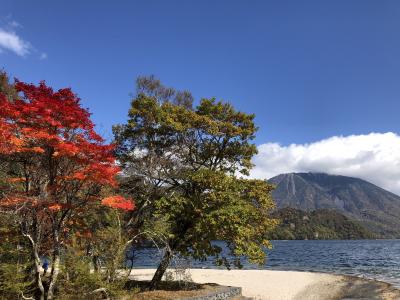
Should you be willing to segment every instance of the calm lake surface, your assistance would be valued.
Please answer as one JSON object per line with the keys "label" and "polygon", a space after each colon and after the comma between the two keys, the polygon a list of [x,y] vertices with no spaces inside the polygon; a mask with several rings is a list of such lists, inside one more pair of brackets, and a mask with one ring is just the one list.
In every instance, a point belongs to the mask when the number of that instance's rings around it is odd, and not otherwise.
{"label": "calm lake surface", "polygon": [[[352,275],[389,282],[400,289],[400,240],[346,240],[310,241],[272,241],[274,248],[266,251],[268,255],[268,260],[264,266],[259,266],[250,264],[244,260],[244,269],[290,270],[322,272]],[[135,251],[134,268],[155,268],[160,258],[160,254],[158,250],[154,248],[143,248]],[[216,268],[211,259],[203,262],[195,261],[189,262],[191,268]],[[224,246],[224,242],[216,242],[220,246]]]}

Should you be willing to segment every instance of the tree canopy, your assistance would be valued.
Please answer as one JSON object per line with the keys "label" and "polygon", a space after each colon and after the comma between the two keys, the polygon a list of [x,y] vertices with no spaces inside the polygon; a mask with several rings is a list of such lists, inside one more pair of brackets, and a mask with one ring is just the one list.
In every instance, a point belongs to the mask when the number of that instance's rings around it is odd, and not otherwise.
{"label": "tree canopy", "polygon": [[[132,248],[144,240],[163,244],[166,249],[149,287],[155,289],[175,255],[203,260],[213,257],[215,264],[241,268],[241,259],[245,257],[251,262],[263,264],[265,260],[265,247],[271,247],[266,235],[276,226],[276,220],[269,217],[274,205],[271,196],[272,186],[265,181],[247,178],[252,167],[251,159],[257,150],[253,142],[257,128],[254,123],[254,115],[238,111],[230,104],[213,98],[195,102],[190,92],[166,87],[154,77],[140,77],[137,81],[137,93],[132,101],[128,122],[114,127],[115,143],[107,144],[96,132],[88,110],[81,107],[80,99],[68,88],[55,91],[43,82],[37,85],[16,81],[11,85],[6,74],[0,76],[0,216],[0,237],[4,237],[0,255],[0,278],[8,278],[17,263],[15,283],[9,280],[1,283],[0,295],[31,297],[42,300],[53,299],[64,292],[72,297],[100,293],[108,296],[111,290],[126,286],[119,269],[126,267],[127,259],[133,260]],[[44,258],[50,260],[51,270],[49,274],[43,272],[41,263]],[[216,244],[215,240],[226,240],[229,255]]]}
{"label": "tree canopy", "polygon": [[139,228],[150,222],[156,223],[162,222],[163,235],[167,237],[167,248],[164,256],[152,281],[152,286],[156,287],[171,259],[173,252],[203,260],[208,256],[215,256],[217,263],[223,263],[229,267],[232,262],[221,256],[221,249],[211,243],[214,239],[226,240],[233,255],[237,258],[233,263],[240,267],[240,256],[247,256],[252,262],[263,263],[265,258],[263,247],[270,247],[264,235],[274,227],[276,222],[267,216],[274,205],[271,196],[272,186],[265,181],[247,179],[242,176],[248,174],[252,166],[251,159],[257,151],[253,141],[257,129],[254,123],[254,115],[237,111],[231,104],[213,99],[202,99],[197,106],[193,107],[193,98],[189,92],[180,92],[164,86],[154,77],[144,77],[137,80],[137,96],[132,100],[128,123],[114,127],[116,146],[116,153],[124,171],[122,187],[133,195],[137,203],[138,209],[132,216]]}
{"label": "tree canopy", "polygon": [[[0,196],[0,211],[14,216],[22,234],[30,242],[36,268],[36,281],[42,298],[52,299],[57,278],[62,248],[70,238],[70,229],[84,211],[101,203],[118,209],[133,210],[134,206],[132,201],[119,196],[104,198],[102,192],[107,187],[113,188],[117,185],[116,176],[120,170],[115,162],[113,145],[104,144],[103,139],[96,133],[88,111],[80,106],[80,99],[69,89],[54,91],[43,82],[37,86],[17,81],[14,87],[19,97],[10,98],[11,92],[7,95],[0,91],[0,161],[8,163],[7,178]],[[43,286],[40,269],[40,258],[43,254],[51,256],[53,261],[50,283]]]}

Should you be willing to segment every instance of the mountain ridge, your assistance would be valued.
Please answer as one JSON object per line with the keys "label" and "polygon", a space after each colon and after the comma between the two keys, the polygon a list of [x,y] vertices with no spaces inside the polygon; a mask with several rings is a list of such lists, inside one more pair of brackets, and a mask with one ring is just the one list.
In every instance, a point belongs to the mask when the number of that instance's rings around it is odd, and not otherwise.
{"label": "mountain ridge", "polygon": [[308,212],[320,209],[331,209],[336,210],[353,219],[358,221],[369,230],[375,233],[377,236],[387,238],[396,238],[400,237],[400,196],[390,192],[369,182],[359,178],[340,175],[332,175],[324,173],[288,173],[278,175],[268,180],[277,187],[273,192],[273,196],[279,209],[287,207],[295,208]]}

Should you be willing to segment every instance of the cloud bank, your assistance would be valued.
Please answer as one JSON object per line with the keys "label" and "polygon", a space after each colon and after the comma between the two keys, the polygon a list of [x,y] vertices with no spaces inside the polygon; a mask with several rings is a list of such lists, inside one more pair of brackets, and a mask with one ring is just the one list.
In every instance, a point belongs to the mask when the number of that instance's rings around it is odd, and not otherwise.
{"label": "cloud bank", "polygon": [[20,37],[12,30],[8,30],[1,28],[0,29],[0,50],[7,50],[11,51],[20,56],[23,57],[30,53],[31,47],[30,43],[24,40]]}
{"label": "cloud bank", "polygon": [[309,144],[294,144],[287,146],[282,146],[276,143],[268,143],[258,146],[259,153],[254,158],[253,162],[255,166],[251,173],[251,177],[255,178],[268,179],[274,176],[282,173],[297,172],[322,172],[330,174],[350,176],[361,178],[399,195],[400,195],[400,136],[391,132],[386,133],[372,133],[365,135],[336,136]]}

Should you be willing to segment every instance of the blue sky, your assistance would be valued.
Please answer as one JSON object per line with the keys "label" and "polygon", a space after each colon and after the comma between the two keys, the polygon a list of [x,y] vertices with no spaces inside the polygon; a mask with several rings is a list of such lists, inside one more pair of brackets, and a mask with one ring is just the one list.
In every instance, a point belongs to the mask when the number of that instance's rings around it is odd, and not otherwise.
{"label": "blue sky", "polygon": [[55,88],[70,86],[83,100],[83,105],[89,108],[100,132],[107,138],[111,138],[111,125],[125,121],[135,80],[138,75],[154,74],[168,85],[181,89],[191,90],[196,97],[214,97],[229,101],[242,110],[256,113],[256,123],[260,127],[256,144],[276,142],[282,145],[310,143],[333,136],[391,132],[398,133],[400,129],[399,113],[400,109],[400,1],[296,1],[57,1],[38,1],[0,0],[0,32],[12,33],[25,43],[26,49],[0,48],[0,66],[12,75],[24,81],[35,82],[44,79]]}

